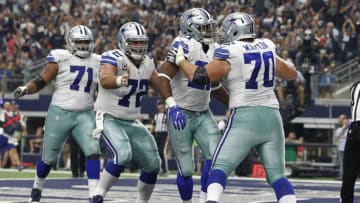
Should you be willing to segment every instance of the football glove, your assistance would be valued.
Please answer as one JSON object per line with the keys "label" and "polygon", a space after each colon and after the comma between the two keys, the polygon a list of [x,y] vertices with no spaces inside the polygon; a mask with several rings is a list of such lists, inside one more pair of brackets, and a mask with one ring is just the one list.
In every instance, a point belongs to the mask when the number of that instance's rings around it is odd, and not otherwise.
{"label": "football glove", "polygon": [[176,130],[183,130],[185,128],[186,124],[186,117],[185,115],[177,105],[174,106],[169,108],[169,113],[170,121],[172,122],[173,126]]}
{"label": "football glove", "polygon": [[178,65],[179,65],[182,60],[186,60],[186,57],[184,55],[183,44],[182,40],[179,44],[177,48],[173,47],[172,46],[168,52],[166,60],[171,63]]}
{"label": "football glove", "polygon": [[176,55],[175,63],[178,67],[179,65],[183,60],[187,60],[186,59],[184,55],[184,52],[182,42],[180,43],[179,44]]}
{"label": "football glove", "polygon": [[28,87],[26,86],[20,86],[18,87],[14,90],[13,95],[15,98],[15,99],[19,99],[18,98],[23,96],[28,93]]}
{"label": "football glove", "polygon": [[171,47],[167,54],[166,61],[169,61],[167,62],[171,63],[175,64],[175,62],[177,51],[173,46],[172,49]]}

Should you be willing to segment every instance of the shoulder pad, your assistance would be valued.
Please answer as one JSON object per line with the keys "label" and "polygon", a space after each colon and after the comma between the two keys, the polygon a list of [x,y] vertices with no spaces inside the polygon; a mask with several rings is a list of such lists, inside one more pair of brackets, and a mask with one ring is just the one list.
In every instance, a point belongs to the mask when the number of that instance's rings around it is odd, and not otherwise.
{"label": "shoulder pad", "polygon": [[192,47],[188,45],[190,45],[190,41],[188,39],[181,37],[177,37],[177,39],[176,37],[172,43],[171,48],[172,49],[173,49],[177,50],[178,46],[181,41],[184,49],[184,53],[186,57],[189,53],[190,51],[190,47]]}
{"label": "shoulder pad", "polygon": [[50,62],[56,62],[56,63],[60,61],[66,60],[66,59],[71,57],[72,55],[68,50],[62,49],[53,49],[55,50],[51,50],[50,52],[47,56],[47,61]]}
{"label": "shoulder pad", "polygon": [[91,57],[95,58],[95,59],[100,61],[101,57],[101,55],[93,53],[92,53]]}
{"label": "shoulder pad", "polygon": [[115,49],[113,50],[112,50],[105,52],[101,55],[100,64],[110,64],[116,67],[118,67],[118,63],[119,61],[123,61],[125,56],[119,49]]}
{"label": "shoulder pad", "polygon": [[221,47],[219,48],[218,48],[215,50],[213,58],[216,59],[228,59],[230,56],[230,52],[227,48],[226,50],[226,47]]}
{"label": "shoulder pad", "polygon": [[276,49],[276,46],[274,42],[269,39],[265,38],[262,38],[266,44],[275,49]]}

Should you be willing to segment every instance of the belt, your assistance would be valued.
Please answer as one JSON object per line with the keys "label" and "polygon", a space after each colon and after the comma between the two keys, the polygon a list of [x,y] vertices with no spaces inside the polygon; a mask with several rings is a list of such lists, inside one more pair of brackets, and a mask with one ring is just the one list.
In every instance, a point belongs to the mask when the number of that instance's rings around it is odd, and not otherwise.
{"label": "belt", "polygon": [[181,108],[180,107],[181,110],[186,112],[199,115],[200,114],[207,113],[210,111],[207,109],[203,111],[193,111]]}

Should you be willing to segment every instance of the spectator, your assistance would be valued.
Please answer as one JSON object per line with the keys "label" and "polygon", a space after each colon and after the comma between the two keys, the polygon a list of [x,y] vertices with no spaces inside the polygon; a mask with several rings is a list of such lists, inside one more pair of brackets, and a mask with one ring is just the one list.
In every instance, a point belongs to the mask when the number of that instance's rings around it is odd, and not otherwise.
{"label": "spectator", "polygon": [[285,148],[285,160],[288,161],[292,161],[301,160],[303,157],[303,146],[300,145],[303,143],[303,137],[301,137],[297,138],[296,134],[294,131],[290,131],[288,134],[288,135],[285,140],[286,145],[287,144]]}
{"label": "spectator", "polygon": [[335,134],[335,142],[337,146],[337,153],[338,161],[340,166],[339,170],[339,174],[338,178],[341,179],[343,175],[343,162],[345,145],[350,122],[346,115],[344,114],[342,114],[338,116],[338,123],[339,127],[336,129]]}
{"label": "spectator", "polygon": [[42,152],[43,134],[43,128],[42,126],[38,126],[36,129],[34,137],[31,137],[29,140],[29,148],[30,146],[29,152],[32,153],[40,153]]}
{"label": "spectator", "polygon": [[341,49],[342,53],[341,54],[341,61],[344,62],[345,62],[351,58],[352,58],[357,55],[358,51],[357,52],[358,47],[356,31],[356,28],[354,22],[353,22],[351,17],[346,17],[346,19],[342,26],[342,32]]}
{"label": "spectator", "polygon": [[329,95],[330,98],[333,98],[333,94],[335,89],[336,83],[336,78],[333,73],[333,72],[335,65],[334,63],[329,60],[327,60],[323,63],[320,78],[320,84],[319,82],[320,92],[320,97],[323,98],[327,95]]}
{"label": "spectator", "polygon": [[4,111],[5,109],[4,116],[5,120],[3,126],[4,132],[8,139],[7,151],[4,156],[3,161],[5,164],[9,159],[11,162],[11,166],[12,166],[16,167],[19,171],[23,170],[25,167],[21,164],[18,150],[17,149],[18,144],[19,144],[17,139],[15,136],[15,131],[16,131],[21,129],[20,118],[18,115],[14,115],[13,107],[9,101],[4,102]]}
{"label": "spectator", "polygon": [[[297,70],[297,76],[296,80],[292,80],[288,81],[280,79],[281,78],[276,78],[277,85],[276,86],[276,91],[278,99],[279,99],[280,105],[282,108],[299,109],[300,111],[304,111],[305,103],[305,79],[301,72]],[[288,57],[288,53],[285,49],[282,53],[282,57],[287,61],[292,62],[292,60]]]}

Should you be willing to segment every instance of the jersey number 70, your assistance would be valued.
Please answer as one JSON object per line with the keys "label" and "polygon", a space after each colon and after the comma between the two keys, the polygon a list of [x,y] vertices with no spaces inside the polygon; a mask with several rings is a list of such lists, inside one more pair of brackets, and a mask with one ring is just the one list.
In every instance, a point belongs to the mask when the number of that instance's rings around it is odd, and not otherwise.
{"label": "jersey number 70", "polygon": [[263,86],[266,87],[273,87],[274,83],[274,74],[275,70],[274,65],[274,56],[272,51],[268,51],[261,54],[260,52],[252,53],[245,53],[244,56],[244,63],[247,64],[251,64],[253,60],[254,62],[255,60],[255,66],[251,74],[251,75],[250,79],[246,82],[246,89],[258,89],[257,77],[259,73],[260,68],[262,67],[262,63],[264,63],[264,69],[265,67],[263,78]]}

